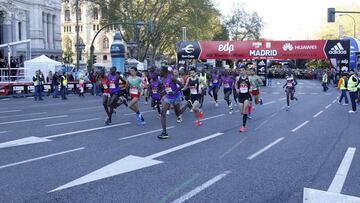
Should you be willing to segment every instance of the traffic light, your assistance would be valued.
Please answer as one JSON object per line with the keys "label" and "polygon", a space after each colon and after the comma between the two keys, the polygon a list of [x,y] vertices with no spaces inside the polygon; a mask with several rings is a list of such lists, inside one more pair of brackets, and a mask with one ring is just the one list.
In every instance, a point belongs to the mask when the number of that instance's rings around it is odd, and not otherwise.
{"label": "traffic light", "polygon": [[93,55],[93,64],[97,63],[97,56],[95,55]]}
{"label": "traffic light", "polygon": [[327,17],[327,21],[330,22],[335,22],[335,8],[328,8]]}

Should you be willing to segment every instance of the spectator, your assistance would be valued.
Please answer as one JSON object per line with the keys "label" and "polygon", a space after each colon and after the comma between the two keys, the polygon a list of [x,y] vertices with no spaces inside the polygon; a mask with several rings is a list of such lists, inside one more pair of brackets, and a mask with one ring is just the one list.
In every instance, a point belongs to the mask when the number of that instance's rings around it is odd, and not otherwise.
{"label": "spectator", "polygon": [[63,74],[60,79],[61,90],[61,94],[62,100],[67,100],[66,93],[67,95],[67,88],[68,82],[66,73],[63,73]]}
{"label": "spectator", "polygon": [[55,74],[53,76],[51,85],[53,90],[52,95],[53,93],[53,98],[58,98],[59,81],[60,80],[58,72],[55,72]]}
{"label": "spectator", "polygon": [[37,72],[36,70],[36,75],[34,76],[33,77],[34,86],[35,90],[34,100],[37,101],[38,98],[40,102],[42,99],[43,101],[42,96],[42,87],[44,80],[43,76],[40,70],[38,70]]}

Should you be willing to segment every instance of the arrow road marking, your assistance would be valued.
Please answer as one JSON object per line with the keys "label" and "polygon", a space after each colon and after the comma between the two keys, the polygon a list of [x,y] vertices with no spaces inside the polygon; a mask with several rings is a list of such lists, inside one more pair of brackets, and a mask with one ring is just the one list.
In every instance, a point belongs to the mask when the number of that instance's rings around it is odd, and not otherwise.
{"label": "arrow road marking", "polygon": [[121,126],[132,124],[130,122],[126,122],[126,123],[115,124],[113,125],[100,127],[83,130],[76,131],[65,133],[55,135],[44,137],[28,137],[20,139],[2,143],[0,143],[0,149],[3,148],[8,148],[18,146],[33,144],[39,143],[53,141],[50,139],[55,138],[70,135],[77,134],[94,131]]}
{"label": "arrow road marking", "polygon": [[53,190],[48,192],[53,192],[69,188],[80,185],[110,177],[137,170],[159,164],[164,162],[154,159],[165,155],[188,147],[217,137],[223,135],[223,133],[216,133],[206,137],[189,142],[166,150],[150,155],[146,157],[140,157],[131,155],[109,164],[97,170],[79,178],[68,183]]}
{"label": "arrow road marking", "polygon": [[181,197],[173,201],[172,203],[181,203],[185,202],[199,193],[204,190],[211,186],[217,182],[224,178],[229,174],[232,172],[230,171],[224,171],[226,172],[222,173],[206,182],[203,184],[197,187],[191,191],[187,193]]}
{"label": "arrow road marking", "polygon": [[342,190],[344,184],[352,162],[353,158],[355,154],[356,148],[355,148],[349,147],[351,148],[348,148],[342,161],[332,182],[330,186],[329,187],[328,191],[322,191],[314,189],[306,188],[304,188],[303,199],[303,203],[307,202],[311,203],[316,202],[321,202],[334,203],[343,202],[360,203],[360,198],[358,197],[340,194]]}
{"label": "arrow road marking", "polygon": [[30,159],[14,163],[1,166],[0,165],[0,169],[2,169],[18,165],[27,163],[35,161],[44,159],[52,157],[61,155],[77,151],[85,149],[85,148],[81,147],[83,148],[79,148],[66,151],[61,152],[48,155],[40,157]]}

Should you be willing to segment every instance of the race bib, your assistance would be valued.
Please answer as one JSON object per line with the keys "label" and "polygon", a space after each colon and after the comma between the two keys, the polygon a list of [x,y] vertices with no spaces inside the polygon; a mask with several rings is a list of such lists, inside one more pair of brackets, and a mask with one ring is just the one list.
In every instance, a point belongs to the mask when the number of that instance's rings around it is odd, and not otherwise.
{"label": "race bib", "polygon": [[212,83],[218,83],[218,80],[216,79],[212,81],[214,82]]}
{"label": "race bib", "polygon": [[240,89],[239,87],[240,91],[240,93],[248,93],[248,89],[247,85],[240,85]]}
{"label": "race bib", "polygon": [[197,88],[193,86],[191,87],[190,88],[190,93],[193,94],[198,94],[197,89]]}
{"label": "race bib", "polygon": [[287,85],[287,87],[293,87],[293,86],[292,82],[288,82]]}
{"label": "race bib", "polygon": [[165,90],[167,94],[169,94],[173,92],[171,87],[167,86],[166,88],[165,86]]}
{"label": "race bib", "polygon": [[225,83],[224,86],[226,88],[230,88],[230,85],[227,83]]}
{"label": "race bib", "polygon": [[158,92],[158,90],[156,89],[152,89],[152,92],[155,94],[159,93]]}
{"label": "race bib", "polygon": [[107,84],[103,84],[104,89],[108,89],[108,85]]}
{"label": "race bib", "polygon": [[111,82],[110,84],[110,88],[113,89],[117,88],[116,87],[114,82]]}
{"label": "race bib", "polygon": [[130,90],[130,94],[137,95],[139,92],[137,87],[132,87]]}

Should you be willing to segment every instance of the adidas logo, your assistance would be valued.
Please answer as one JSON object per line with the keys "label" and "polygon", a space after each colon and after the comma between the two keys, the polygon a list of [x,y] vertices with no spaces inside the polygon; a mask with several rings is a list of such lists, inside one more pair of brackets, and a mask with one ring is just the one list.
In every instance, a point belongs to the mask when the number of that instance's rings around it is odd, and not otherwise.
{"label": "adidas logo", "polygon": [[294,48],[292,44],[291,43],[287,43],[283,45],[283,50],[286,51],[292,51]]}
{"label": "adidas logo", "polygon": [[329,52],[329,54],[347,54],[347,52],[343,47],[339,41]]}
{"label": "adidas logo", "polygon": [[265,66],[266,65],[264,61],[263,60],[259,62],[258,65],[261,66]]}

